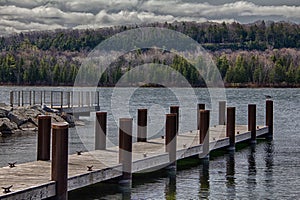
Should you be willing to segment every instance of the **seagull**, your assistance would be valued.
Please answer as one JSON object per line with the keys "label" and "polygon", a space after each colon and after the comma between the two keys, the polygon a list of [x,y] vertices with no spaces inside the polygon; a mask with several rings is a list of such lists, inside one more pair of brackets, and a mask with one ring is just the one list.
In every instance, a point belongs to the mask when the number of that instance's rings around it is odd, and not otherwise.
{"label": "seagull", "polygon": [[265,95],[266,99],[272,99],[272,96],[268,95]]}

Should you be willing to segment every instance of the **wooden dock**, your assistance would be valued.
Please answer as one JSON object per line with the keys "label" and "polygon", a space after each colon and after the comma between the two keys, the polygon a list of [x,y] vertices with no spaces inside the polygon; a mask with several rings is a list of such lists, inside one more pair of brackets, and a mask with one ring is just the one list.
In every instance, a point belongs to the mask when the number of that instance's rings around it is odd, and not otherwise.
{"label": "wooden dock", "polygon": [[[0,182],[2,187],[13,185],[10,193],[4,194],[0,194],[0,199],[5,199],[9,200],[16,199],[41,199],[55,196],[55,181],[50,181],[51,161],[36,161],[31,163],[17,164],[15,168],[6,167],[0,168]],[[73,190],[103,181],[122,176],[122,164],[118,163],[119,157],[119,150],[117,146],[102,150],[98,150],[90,152],[83,152],[82,155],[70,155],[68,162],[68,191]],[[132,166],[132,172],[135,173],[169,164],[169,157],[165,150],[164,139],[159,138],[144,142],[134,143],[132,155],[133,159]],[[177,136],[177,160],[201,154],[203,145],[198,145],[199,135],[198,131],[193,131],[190,133],[181,134]],[[225,136],[226,126],[210,127],[210,150],[220,149],[229,146],[229,138]],[[249,140],[251,136],[247,126],[236,126],[236,141],[237,143]],[[268,127],[262,126],[257,130],[257,136],[261,136],[268,133]],[[93,171],[87,171],[87,166],[93,166]],[[143,157],[146,153],[147,157]]]}
{"label": "wooden dock", "polygon": [[[66,137],[68,128],[65,126],[52,125],[52,161],[36,161],[22,164],[18,164],[14,167],[6,167],[0,168],[0,187],[8,187],[12,186],[7,193],[0,193],[0,199],[10,200],[25,199],[42,199],[52,197],[56,199],[67,199],[67,192],[107,180],[120,177],[120,180],[127,180],[126,178],[131,177],[131,173],[147,172],[147,171],[175,165],[176,169],[176,160],[196,156],[200,159],[206,158],[210,151],[225,148],[232,152],[236,143],[247,142],[252,143],[256,141],[256,137],[270,137],[273,133],[273,102],[268,100],[266,106],[266,125],[256,125],[256,117],[255,106],[249,104],[248,115],[248,125],[235,125],[235,108],[231,107],[227,108],[227,114],[226,125],[217,125],[209,128],[209,111],[205,110],[199,110],[199,129],[185,133],[177,133],[178,127],[177,114],[166,114],[166,135],[161,137],[143,142],[132,143],[132,118],[126,118],[120,119],[119,136],[119,146],[107,148],[105,146],[106,141],[102,136],[102,141],[105,145],[100,145],[103,150],[98,150],[79,153],[67,156],[66,168],[66,172],[54,171],[65,167],[57,164],[64,161],[63,151],[67,153],[67,147],[68,141],[63,139],[64,130]],[[96,132],[90,134],[98,134],[99,126],[103,126],[100,132],[106,134],[106,119],[106,115],[102,115],[96,113],[100,125],[96,125]],[[65,180],[58,180],[54,181],[52,177],[59,176],[66,174],[66,191],[60,191],[61,187],[56,187],[60,184]],[[224,115],[224,109],[221,109],[220,115]],[[48,120],[44,116],[40,119]],[[43,130],[49,134],[50,131]],[[131,154],[124,153],[125,150]],[[127,160],[132,160],[129,164]],[[143,132],[147,129],[141,129]]]}

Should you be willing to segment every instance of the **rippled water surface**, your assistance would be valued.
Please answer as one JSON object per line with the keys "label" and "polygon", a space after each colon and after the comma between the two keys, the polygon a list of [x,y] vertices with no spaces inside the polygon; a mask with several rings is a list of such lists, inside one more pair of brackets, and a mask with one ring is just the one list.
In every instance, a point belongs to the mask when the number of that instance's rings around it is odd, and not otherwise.
{"label": "rippled water surface", "polygon": [[[69,199],[198,199],[202,198],[213,199],[300,199],[300,193],[300,89],[226,89],[227,101],[228,105],[237,107],[237,124],[247,124],[247,104],[252,103],[257,104],[257,124],[264,124],[265,112],[265,94],[272,95],[274,102],[274,140],[270,142],[266,141],[259,141],[257,145],[245,147],[240,146],[234,154],[222,154],[214,153],[210,158],[209,163],[192,160],[189,168],[183,162],[177,171],[176,175],[164,170],[147,175],[138,175],[134,177],[132,189],[123,188],[113,183],[99,184],[70,193]],[[109,111],[108,122],[108,133],[110,145],[117,145],[117,123],[114,119],[120,116],[130,116],[136,119],[136,108],[145,107],[149,109],[149,133],[151,137],[157,137],[163,134],[164,114],[167,113],[170,105],[180,104],[182,111],[180,128],[181,132],[196,129],[196,102],[207,103],[207,107],[211,109],[215,105],[211,105],[207,89],[195,89],[196,98],[192,97],[193,91],[186,89],[180,89],[172,90],[160,88],[141,88],[133,92],[128,101],[122,100],[123,95],[127,93],[125,88],[117,92],[105,87],[105,89],[100,89],[101,95],[101,110]],[[0,137],[0,154],[1,158],[0,165],[5,166],[9,162],[18,161],[18,163],[36,160],[36,134],[18,136]],[[89,117],[82,118],[87,126],[70,129],[70,154],[79,149],[91,150],[93,146],[94,114]],[[1,90],[0,102],[8,102],[8,91],[15,88],[3,88]],[[212,113],[211,125],[217,123],[217,113]],[[112,112],[109,107],[113,107]]]}

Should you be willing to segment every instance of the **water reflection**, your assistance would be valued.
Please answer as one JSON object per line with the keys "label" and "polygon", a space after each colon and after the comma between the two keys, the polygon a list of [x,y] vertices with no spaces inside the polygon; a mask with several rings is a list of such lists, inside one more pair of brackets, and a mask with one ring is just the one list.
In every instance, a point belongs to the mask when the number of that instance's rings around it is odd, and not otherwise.
{"label": "water reflection", "polygon": [[265,168],[265,172],[264,185],[266,189],[266,191],[271,193],[274,187],[273,173],[274,159],[274,144],[272,140],[270,140],[264,144],[264,154]]}
{"label": "water reflection", "polygon": [[256,174],[257,176],[256,159],[255,155],[256,151],[256,144],[251,144],[250,148],[249,149],[249,154],[247,155],[248,167],[248,174],[247,181],[249,197],[254,197],[253,191],[255,190],[257,183],[257,179]]}
{"label": "water reflection", "polygon": [[202,159],[201,164],[199,167],[200,172],[199,170],[200,190],[200,195],[199,193],[200,198],[208,198],[210,193],[209,192],[210,185],[209,184],[209,159]]}
{"label": "water reflection", "polygon": [[171,200],[176,199],[176,169],[171,169],[167,171],[168,178],[166,179],[165,194],[165,199]]}
{"label": "water reflection", "polygon": [[236,194],[236,190],[235,185],[236,185],[235,180],[235,152],[231,151],[229,153],[225,155],[226,159],[226,178],[227,194],[230,195],[226,198],[230,199],[235,198]]}

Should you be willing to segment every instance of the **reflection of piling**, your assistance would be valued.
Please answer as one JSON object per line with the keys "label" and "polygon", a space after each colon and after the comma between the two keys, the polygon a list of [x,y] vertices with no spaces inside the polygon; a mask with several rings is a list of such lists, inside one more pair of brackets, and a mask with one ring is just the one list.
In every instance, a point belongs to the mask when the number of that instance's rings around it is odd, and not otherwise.
{"label": "reflection of piling", "polygon": [[208,156],[209,152],[209,129],[210,111],[208,110],[201,110],[200,113],[200,121],[201,119],[200,126],[200,130],[199,143],[202,144],[203,144],[203,148],[202,155],[200,155],[200,157],[204,157]]}
{"label": "reflection of piling", "polygon": [[235,148],[235,107],[228,107],[227,110],[227,118],[226,133],[226,137],[229,137],[229,148],[227,149],[231,150],[234,150]]}
{"label": "reflection of piling", "polygon": [[105,150],[106,148],[106,144],[107,126],[107,112],[96,112],[96,117],[95,134],[95,150]]}
{"label": "reflection of piling", "polygon": [[200,117],[200,112],[201,110],[205,110],[205,104],[198,104],[197,109],[197,130],[200,130],[200,120],[201,122]]}
{"label": "reflection of piling", "polygon": [[176,114],[176,134],[179,134],[178,130],[179,132],[179,106],[170,106],[170,113],[172,114]]}
{"label": "reflection of piling", "polygon": [[147,109],[138,109],[138,119],[137,136],[137,141],[140,142],[147,142]]}
{"label": "reflection of piling", "polygon": [[56,182],[56,194],[55,199],[63,200],[67,200],[67,184],[68,162],[68,123],[64,122],[60,122],[62,123],[53,123],[52,126],[53,131],[52,132],[52,157],[51,176],[51,180]]}
{"label": "reflection of piling", "polygon": [[225,115],[226,105],[226,101],[220,101],[219,104],[219,125],[225,125]]}
{"label": "reflection of piling", "polygon": [[122,162],[123,168],[122,182],[130,182],[130,181],[132,177],[132,131],[132,125],[133,121],[132,118],[120,118],[119,121],[119,138],[120,142],[118,143],[122,144],[119,147],[119,160],[121,164]]}
{"label": "reflection of piling", "polygon": [[248,107],[248,131],[252,132],[251,133],[251,143],[256,143],[256,105],[254,104],[249,104]]}
{"label": "reflection of piling", "polygon": [[41,160],[46,161],[50,160],[50,144],[51,126],[51,116],[45,115],[42,115],[38,116],[38,136],[37,155],[37,160]]}
{"label": "reflection of piling", "polygon": [[268,138],[273,138],[273,101],[271,100],[267,100],[266,103],[266,127],[267,125],[269,130],[268,134]]}
{"label": "reflection of piling", "polygon": [[177,144],[176,138],[176,131],[177,129],[176,124],[177,118],[176,114],[167,114],[166,117],[165,137],[166,137],[165,141],[166,151],[167,152],[169,153],[169,157],[170,165],[175,165],[176,167],[176,142]]}

